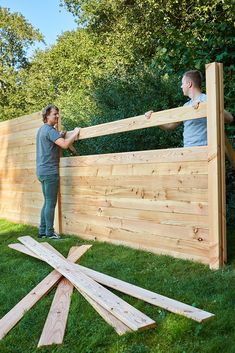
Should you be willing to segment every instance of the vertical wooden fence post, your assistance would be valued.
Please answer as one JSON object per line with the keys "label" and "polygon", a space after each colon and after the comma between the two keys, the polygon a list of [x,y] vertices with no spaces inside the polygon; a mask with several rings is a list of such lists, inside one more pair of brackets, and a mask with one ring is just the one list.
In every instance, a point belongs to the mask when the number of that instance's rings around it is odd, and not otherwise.
{"label": "vertical wooden fence post", "polygon": [[[61,203],[61,199],[60,182],[60,178],[59,180],[59,187],[57,201],[55,212],[55,231],[59,233],[59,234],[63,232],[62,225],[62,220]],[[61,118],[59,118],[57,126],[57,130],[60,131],[61,129]],[[60,159],[62,155],[62,150],[60,148]],[[60,177],[60,165],[59,167],[59,179]]]}
{"label": "vertical wooden fence post", "polygon": [[221,133],[220,137],[221,147],[220,151],[221,173],[221,202],[222,210],[221,208],[222,226],[222,265],[224,265],[227,261],[227,248],[226,225],[226,181],[225,158],[225,140],[224,117],[224,95],[223,72],[223,64],[218,62],[219,86],[220,111],[220,119]]}
{"label": "vertical wooden fence post", "polygon": [[207,102],[207,119],[208,141],[208,202],[209,222],[210,260],[210,269],[217,269],[223,265],[226,260],[226,218],[225,211],[226,207],[225,200],[225,161],[224,130],[224,114],[223,91],[223,69],[222,64],[214,63],[206,65],[206,80]]}

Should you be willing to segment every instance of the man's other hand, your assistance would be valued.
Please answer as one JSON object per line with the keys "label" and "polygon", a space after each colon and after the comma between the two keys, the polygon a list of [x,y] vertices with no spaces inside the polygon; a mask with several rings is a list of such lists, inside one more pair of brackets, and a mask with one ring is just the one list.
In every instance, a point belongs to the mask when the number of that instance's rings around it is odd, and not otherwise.
{"label": "man's other hand", "polygon": [[62,138],[65,138],[67,131],[61,131],[60,134]]}
{"label": "man's other hand", "polygon": [[150,119],[153,112],[152,110],[150,111],[149,111],[144,114],[147,119]]}

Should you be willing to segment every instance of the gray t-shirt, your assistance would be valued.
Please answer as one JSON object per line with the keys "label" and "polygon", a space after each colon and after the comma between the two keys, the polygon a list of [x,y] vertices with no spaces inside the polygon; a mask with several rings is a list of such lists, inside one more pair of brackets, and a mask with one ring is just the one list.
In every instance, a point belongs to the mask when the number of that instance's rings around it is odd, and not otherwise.
{"label": "gray t-shirt", "polygon": [[37,176],[42,175],[46,175],[59,174],[59,154],[60,148],[54,143],[57,139],[61,137],[60,133],[53,127],[45,123],[38,131],[36,139],[36,172]]}
{"label": "gray t-shirt", "polygon": [[[207,144],[207,119],[205,118],[198,118],[200,119],[196,119],[184,121],[184,131],[183,133],[184,147],[199,146],[206,146]],[[203,92],[200,96],[198,96],[195,100],[191,100],[185,103],[184,106],[191,106],[195,103],[200,102],[206,102],[207,97],[206,96]]]}

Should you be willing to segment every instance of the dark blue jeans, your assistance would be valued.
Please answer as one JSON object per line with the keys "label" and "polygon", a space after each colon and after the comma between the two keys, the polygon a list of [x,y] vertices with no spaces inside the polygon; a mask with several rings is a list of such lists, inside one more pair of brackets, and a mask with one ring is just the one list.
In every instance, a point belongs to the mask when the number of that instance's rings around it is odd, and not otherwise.
{"label": "dark blue jeans", "polygon": [[50,236],[53,234],[54,230],[54,222],[55,208],[57,200],[58,191],[59,185],[59,176],[58,174],[54,174],[52,175],[42,175],[38,176],[38,180],[41,182],[43,194],[44,196],[44,203],[41,212],[41,217],[40,221],[39,234],[42,235]]}

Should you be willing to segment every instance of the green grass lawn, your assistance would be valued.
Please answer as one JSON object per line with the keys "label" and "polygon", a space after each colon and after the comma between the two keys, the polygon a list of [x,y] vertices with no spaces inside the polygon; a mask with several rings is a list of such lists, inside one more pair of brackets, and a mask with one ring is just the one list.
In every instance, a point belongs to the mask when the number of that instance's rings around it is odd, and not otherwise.
{"label": "green grass lawn", "polygon": [[[39,301],[9,333],[5,338],[0,341],[0,353],[25,353],[40,352],[47,353],[149,353],[235,353],[235,231],[229,230],[228,234],[229,242],[229,264],[222,270],[212,271],[206,266],[188,261],[179,260],[166,256],[157,256],[150,253],[112,245],[106,243],[92,242],[93,246],[81,259],[81,264],[162,294],[213,313],[215,317],[207,322],[200,324],[184,317],[174,314],[131,297],[115,292],[121,297],[156,321],[157,328],[141,332],[129,333],[120,337],[94,310],[76,290],[74,290],[64,343],[58,346],[54,345],[47,348],[36,348],[53,297],[54,291]],[[6,313],[40,281],[52,270],[47,264],[11,249],[6,245],[17,241],[17,237],[24,235],[30,235],[36,239],[37,229],[30,226],[14,224],[4,220],[0,220],[0,317]],[[70,246],[88,243],[76,237],[68,236],[64,241],[50,241],[54,246],[66,256]]]}

